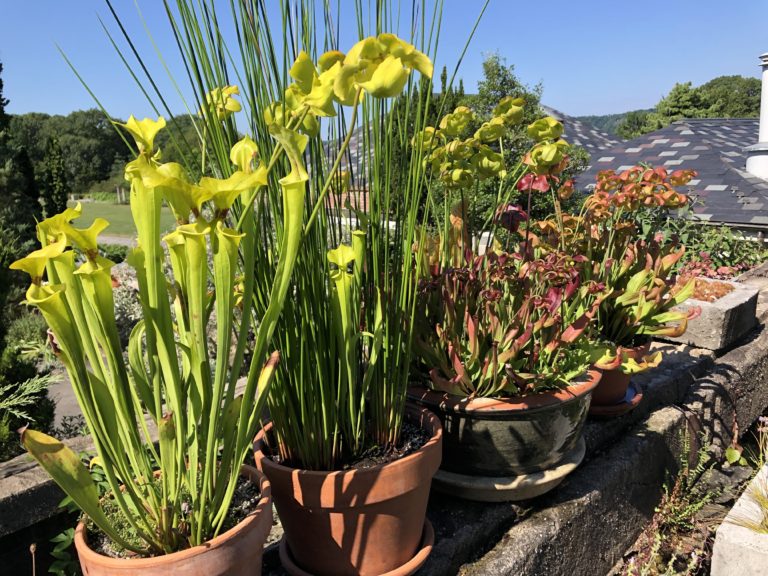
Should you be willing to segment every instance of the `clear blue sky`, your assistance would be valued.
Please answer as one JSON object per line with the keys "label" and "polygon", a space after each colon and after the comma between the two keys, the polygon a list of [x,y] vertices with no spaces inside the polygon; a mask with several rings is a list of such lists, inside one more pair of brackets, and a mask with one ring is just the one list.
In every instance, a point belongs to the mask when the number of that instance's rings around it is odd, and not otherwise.
{"label": "clear blue sky", "polygon": [[[697,85],[722,74],[758,75],[758,54],[768,51],[768,0],[735,0],[725,3],[712,0],[574,1],[563,0],[537,1],[492,0],[459,74],[471,92],[482,75],[482,55],[497,51],[516,67],[516,72],[526,84],[543,83],[545,103],[571,115],[611,113],[652,106],[678,81],[691,81]],[[60,114],[93,106],[93,102],[56,51],[58,42],[114,117],[151,115],[151,110],[127,74],[100,25],[96,15],[100,15],[112,31],[116,28],[102,0],[5,0],[0,19],[0,60],[4,65],[5,96],[10,99],[9,113],[40,112]],[[443,37],[438,66],[454,63],[481,5],[480,0],[446,0]],[[152,32],[174,73],[181,73],[161,0],[137,0]],[[150,55],[150,66],[165,79],[136,12],[133,0],[113,0],[142,53]],[[173,110],[183,111],[178,97],[170,98]],[[221,10],[228,10],[229,0],[223,0]],[[170,84],[163,83],[164,92],[171,93]],[[352,0],[339,0],[349,6],[351,15]]]}

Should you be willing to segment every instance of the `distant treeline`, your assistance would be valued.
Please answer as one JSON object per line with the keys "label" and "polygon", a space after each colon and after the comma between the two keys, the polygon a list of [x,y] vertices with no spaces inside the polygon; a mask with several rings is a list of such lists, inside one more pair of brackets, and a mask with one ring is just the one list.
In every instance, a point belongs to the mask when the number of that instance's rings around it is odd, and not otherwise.
{"label": "distant treeline", "polygon": [[759,116],[761,93],[761,81],[757,78],[732,75],[717,77],[699,86],[693,86],[691,82],[675,84],[668,94],[661,98],[654,109],[637,110],[624,113],[595,116],[582,116],[578,118],[610,134],[626,139],[631,139],[641,135],[658,130],[678,120],[696,118],[746,118]]}
{"label": "distant treeline", "polygon": [[[124,166],[131,158],[131,152],[120,134],[102,112],[96,109],[76,111],[65,116],[40,113],[30,113],[10,116],[9,135],[16,147],[26,150],[37,177],[43,173],[50,148],[49,144],[52,139],[56,140],[61,150],[70,191],[80,194],[92,191],[113,191],[117,185],[121,185]],[[195,144],[197,138],[190,116],[177,116],[171,124],[176,134],[182,134],[190,144]],[[166,145],[170,130],[160,134],[158,144],[163,150],[163,161],[182,161],[182,155],[175,146]]]}
{"label": "distant treeline", "polygon": [[595,115],[579,116],[575,118],[589,124],[602,131],[614,136],[618,135],[617,130],[629,114],[647,114],[654,111],[650,109],[639,110],[621,113],[601,115]]}

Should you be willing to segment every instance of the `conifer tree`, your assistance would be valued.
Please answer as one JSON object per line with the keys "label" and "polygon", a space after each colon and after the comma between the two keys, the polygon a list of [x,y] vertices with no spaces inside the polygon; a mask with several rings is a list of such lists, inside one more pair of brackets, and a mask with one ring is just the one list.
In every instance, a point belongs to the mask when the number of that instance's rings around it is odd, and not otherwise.
{"label": "conifer tree", "polygon": [[66,171],[63,154],[57,137],[50,137],[46,145],[46,155],[42,179],[42,184],[40,193],[43,210],[43,216],[47,218],[64,210],[71,190]]}

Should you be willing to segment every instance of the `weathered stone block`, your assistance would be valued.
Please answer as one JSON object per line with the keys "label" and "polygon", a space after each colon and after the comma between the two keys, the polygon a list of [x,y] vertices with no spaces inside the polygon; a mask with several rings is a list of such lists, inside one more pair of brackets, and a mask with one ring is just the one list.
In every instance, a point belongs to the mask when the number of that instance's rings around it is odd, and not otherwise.
{"label": "weathered stone block", "polygon": [[759,524],[762,512],[748,495],[750,491],[756,489],[762,490],[768,486],[768,463],[761,470],[753,480],[746,492],[739,499],[724,521],[717,530],[712,560],[711,571],[711,576],[758,576],[765,575],[768,564],[768,534],[756,532],[736,522],[747,519]]}
{"label": "weathered stone block", "polygon": [[691,299],[678,308],[686,310],[697,306],[701,308],[701,315],[688,323],[688,329],[682,336],[668,340],[715,351],[729,348],[755,327],[757,321],[756,312],[758,289],[735,282],[724,282],[733,286],[734,290],[713,302],[708,302]]}

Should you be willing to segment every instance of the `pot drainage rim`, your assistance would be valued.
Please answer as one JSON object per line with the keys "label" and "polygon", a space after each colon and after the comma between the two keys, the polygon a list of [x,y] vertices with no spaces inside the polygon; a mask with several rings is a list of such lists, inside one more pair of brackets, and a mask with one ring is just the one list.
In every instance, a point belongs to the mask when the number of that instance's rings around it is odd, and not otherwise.
{"label": "pot drainage rim", "polygon": [[[416,554],[406,563],[379,576],[407,576],[412,574],[418,570],[426,561],[432,551],[434,544],[435,536],[433,527],[429,520],[425,519],[421,540]],[[313,574],[304,570],[295,563],[284,535],[280,540],[279,549],[279,555],[283,568],[292,576],[313,576]]]}
{"label": "pot drainage rim", "polygon": [[576,469],[585,456],[586,446],[584,439],[580,437],[575,447],[558,464],[551,468],[543,471],[507,477],[495,477],[473,476],[438,470],[433,480],[433,486],[437,491],[470,500],[488,502],[499,502],[525,500],[539,496],[553,489],[563,481],[565,477]]}

